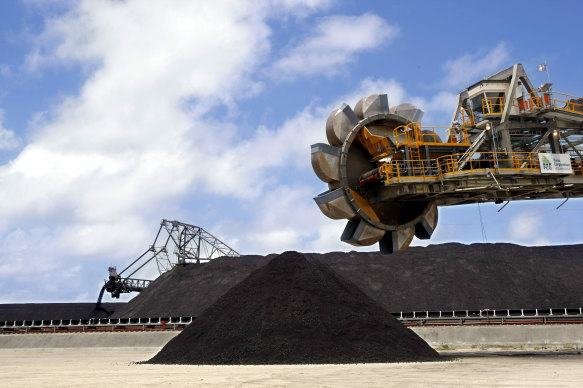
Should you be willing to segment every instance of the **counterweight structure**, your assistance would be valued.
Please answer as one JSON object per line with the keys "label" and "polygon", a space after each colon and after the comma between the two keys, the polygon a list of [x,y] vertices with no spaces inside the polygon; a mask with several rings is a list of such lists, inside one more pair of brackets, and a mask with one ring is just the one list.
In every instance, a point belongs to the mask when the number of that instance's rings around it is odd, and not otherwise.
{"label": "counterweight structure", "polygon": [[553,91],[550,82],[535,89],[520,63],[469,86],[459,94],[450,127],[425,127],[421,125],[422,110],[410,104],[389,107],[387,94],[374,94],[359,100],[354,109],[344,104],[331,113],[325,126],[328,144],[320,143],[311,146],[311,162],[316,175],[330,186],[328,190],[316,196],[314,200],[325,215],[333,219],[348,219],[340,240],[358,247],[378,243],[382,253],[391,253],[407,249],[414,236],[429,240],[438,223],[438,207],[485,202],[501,203],[505,201],[551,198],[573,198],[583,196],[583,158],[579,146],[583,141],[583,99]]}
{"label": "counterweight structure", "polygon": [[110,292],[113,298],[119,298],[121,293],[140,292],[150,284],[151,280],[137,278],[133,276],[150,263],[155,263],[159,274],[169,271],[177,265],[206,262],[219,257],[228,256],[235,257],[239,255],[236,251],[200,227],[176,221],[171,221],[163,219],[161,223],[153,243],[149,248],[123,270],[118,273],[115,266],[109,267],[109,277],[102,289],[98,301],[99,305],[104,291]]}

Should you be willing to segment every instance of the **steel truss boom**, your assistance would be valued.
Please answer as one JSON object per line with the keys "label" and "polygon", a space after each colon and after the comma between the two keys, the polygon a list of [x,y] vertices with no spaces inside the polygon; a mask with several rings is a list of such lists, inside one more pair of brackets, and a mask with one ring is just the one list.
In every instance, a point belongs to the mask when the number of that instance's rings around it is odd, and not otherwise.
{"label": "steel truss boom", "polygon": [[106,282],[98,300],[99,306],[104,290],[111,293],[112,297],[118,298],[121,293],[139,292],[148,287],[152,280],[134,278],[135,274],[144,268],[150,263],[156,263],[157,270],[160,275],[172,269],[177,265],[206,262],[216,258],[225,256],[238,257],[239,253],[201,227],[177,221],[163,219],[152,244],[149,248],[118,273],[115,266],[109,267],[109,278]]}

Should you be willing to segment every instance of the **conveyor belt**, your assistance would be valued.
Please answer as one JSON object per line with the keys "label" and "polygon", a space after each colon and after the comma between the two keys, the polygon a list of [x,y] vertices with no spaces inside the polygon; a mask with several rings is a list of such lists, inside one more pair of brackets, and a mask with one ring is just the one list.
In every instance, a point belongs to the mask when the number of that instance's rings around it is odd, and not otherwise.
{"label": "conveyor belt", "polygon": [[0,322],[0,333],[4,334],[39,333],[97,332],[150,331],[173,330],[181,330],[190,324],[196,318],[192,317],[158,317],[156,318],[105,318],[83,319],[44,320],[24,321],[8,321]]}
{"label": "conveyor belt", "polygon": [[[550,309],[493,309],[442,311],[420,311],[392,313],[393,316],[407,326],[468,325],[496,325],[573,324],[583,324],[583,308],[554,308]],[[181,330],[194,321],[196,317],[157,317],[153,318],[106,318],[47,320],[7,321],[0,322],[0,334],[39,333],[72,332],[158,331],[163,330]]]}
{"label": "conveyor belt", "polygon": [[409,326],[422,325],[474,325],[513,324],[545,324],[560,323],[564,324],[579,323],[583,323],[583,308],[553,308],[551,309],[493,309],[471,310],[439,311],[421,311],[393,313],[393,315],[405,325]]}

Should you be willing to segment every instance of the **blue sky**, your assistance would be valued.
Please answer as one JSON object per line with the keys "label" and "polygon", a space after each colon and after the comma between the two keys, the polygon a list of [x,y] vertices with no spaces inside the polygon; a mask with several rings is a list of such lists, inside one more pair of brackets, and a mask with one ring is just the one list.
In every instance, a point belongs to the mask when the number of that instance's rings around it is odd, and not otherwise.
{"label": "blue sky", "polygon": [[[111,263],[122,268],[151,244],[161,218],[175,219],[204,227],[240,252],[264,254],[289,250],[312,251],[353,250],[338,240],[345,222],[329,220],[319,212],[311,197],[327,189],[310,168],[310,144],[325,141],[325,120],[332,109],[344,101],[353,106],[359,98],[374,92],[388,92],[390,105],[410,101],[425,110],[424,125],[445,126],[449,123],[458,91],[502,68],[521,62],[535,85],[546,81],[546,74],[537,71],[538,64],[547,60],[555,91],[583,96],[581,37],[577,29],[583,5],[578,1],[521,3],[517,2],[397,1],[290,0],[274,1],[185,1],[25,0],[0,2],[0,302],[94,301]],[[561,201],[512,202],[500,213],[498,204],[481,205],[486,241],[535,245],[579,243],[583,222],[581,200],[573,199],[556,211]],[[477,205],[440,208],[440,222],[433,238],[413,245],[454,241],[468,243],[484,241]]]}

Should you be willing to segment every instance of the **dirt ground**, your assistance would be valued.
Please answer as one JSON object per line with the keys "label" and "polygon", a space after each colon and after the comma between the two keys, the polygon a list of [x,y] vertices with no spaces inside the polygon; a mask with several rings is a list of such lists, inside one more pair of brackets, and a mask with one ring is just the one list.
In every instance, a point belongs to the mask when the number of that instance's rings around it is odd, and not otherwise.
{"label": "dirt ground", "polygon": [[580,386],[583,378],[583,355],[573,353],[528,353],[505,355],[499,353],[463,354],[453,361],[424,363],[367,364],[322,365],[234,366],[143,365],[133,363],[151,358],[160,348],[80,348],[76,349],[0,349],[0,380],[2,386],[21,387],[78,387],[111,385],[129,387],[167,386],[228,387],[232,386],[261,387],[378,387],[404,386],[425,387],[462,387],[487,386],[514,387],[551,386],[557,387]]}

